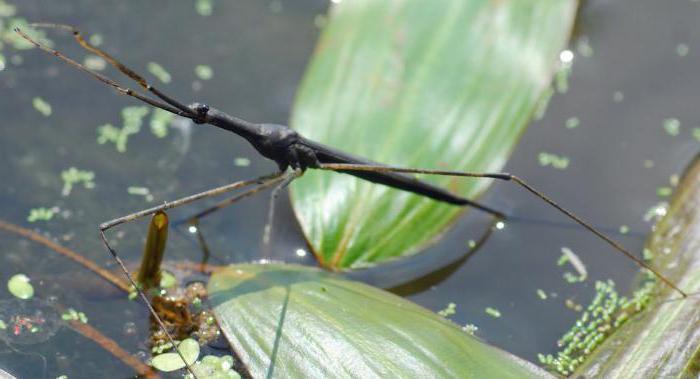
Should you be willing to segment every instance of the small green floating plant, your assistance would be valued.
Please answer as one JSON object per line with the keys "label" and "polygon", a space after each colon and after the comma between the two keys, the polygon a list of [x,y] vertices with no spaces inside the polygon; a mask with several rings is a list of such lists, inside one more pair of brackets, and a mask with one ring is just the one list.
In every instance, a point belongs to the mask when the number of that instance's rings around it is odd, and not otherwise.
{"label": "small green floating plant", "polygon": [[70,167],[70,168],[61,172],[61,177],[63,181],[62,196],[68,196],[72,191],[74,185],[82,183],[86,189],[92,189],[95,185],[94,181],[95,177],[95,173],[91,171],[77,169],[76,167]]}
{"label": "small green floating plant", "polygon": [[554,356],[550,354],[538,354],[539,361],[549,370],[565,376],[569,375],[610,335],[634,315],[640,312],[649,304],[655,285],[655,278],[650,274],[646,274],[641,285],[630,298],[619,295],[612,280],[604,281],[597,281],[595,285],[596,293],[592,301],[573,326],[557,343],[563,349]]}

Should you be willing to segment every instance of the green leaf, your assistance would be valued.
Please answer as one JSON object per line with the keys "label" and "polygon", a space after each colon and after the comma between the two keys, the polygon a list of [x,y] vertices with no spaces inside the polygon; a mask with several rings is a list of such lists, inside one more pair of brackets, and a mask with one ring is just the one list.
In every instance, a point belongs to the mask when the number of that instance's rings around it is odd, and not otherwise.
{"label": "green leaf", "polygon": [[674,196],[666,216],[658,223],[646,246],[656,257],[653,264],[690,296],[682,300],[677,292],[659,283],[660,291],[644,312],[626,323],[602,344],[584,364],[574,373],[573,377],[618,377],[697,378],[700,374],[700,336],[698,326],[700,303],[700,255],[700,201],[700,160],[696,159],[692,167],[687,171]]}
{"label": "green leaf", "polygon": [[[556,68],[556,58],[568,39],[577,4],[575,0],[420,0],[386,1],[354,0],[335,4],[297,96],[291,124],[308,138],[381,163],[401,166],[482,172],[501,170],[542,96],[547,90]],[[357,268],[417,252],[441,235],[464,209],[355,179],[347,175],[311,170],[292,185],[293,206],[307,238],[323,266],[335,268]],[[474,200],[486,190],[490,181],[437,177],[425,177],[430,181]]]}
{"label": "green leaf", "polygon": [[214,273],[208,287],[215,314],[223,332],[253,377],[285,377],[298,378],[321,377],[430,377],[521,378],[547,374],[528,363],[475,339],[451,322],[426,309],[388,292],[357,282],[346,280],[336,274],[305,266],[275,264],[263,265],[246,264],[232,266]]}
{"label": "green leaf", "polygon": [[[152,358],[151,363],[152,366],[160,371],[169,372],[181,369],[185,367],[185,363],[176,352],[171,352],[169,353],[163,353]],[[178,349],[189,365],[194,364],[198,357],[200,352],[200,347],[198,342],[193,339],[185,339],[178,345]]]}

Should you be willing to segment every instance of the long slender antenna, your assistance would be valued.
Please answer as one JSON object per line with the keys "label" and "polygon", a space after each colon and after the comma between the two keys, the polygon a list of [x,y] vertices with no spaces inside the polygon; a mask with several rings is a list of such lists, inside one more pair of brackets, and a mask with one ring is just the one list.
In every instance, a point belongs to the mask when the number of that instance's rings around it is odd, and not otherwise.
{"label": "long slender antenna", "polygon": [[616,250],[635,262],[639,266],[650,271],[663,282],[686,298],[687,294],[666,277],[630,252],[619,243],[613,240],[573,213],[560,205],[542,192],[536,189],[522,179],[514,175],[506,173],[474,173],[454,171],[419,169],[390,166],[380,166],[349,164],[321,164],[319,169],[331,170],[340,172],[349,170],[358,171],[389,172],[393,172],[450,176],[480,178],[489,178],[512,182],[518,185],[550,205],[606,242]]}
{"label": "long slender antenna", "polygon": [[101,57],[124,74],[132,79],[140,85],[144,89],[152,93],[170,105],[186,113],[191,113],[192,111],[189,107],[170,97],[160,91],[148,83],[143,77],[120,62],[109,54],[93,45],[84,39],[80,31],[76,28],[72,26],[63,24],[43,23],[33,23],[29,25],[33,27],[59,29],[67,30],[71,32],[78,44],[87,50]]}
{"label": "long slender antenna", "polygon": [[[140,84],[145,83],[147,89],[163,100],[163,102],[153,99],[122,85],[116,81],[104,75],[90,69],[60,52],[45,45],[33,39],[21,30],[17,26],[14,31],[36,47],[54,56],[72,66],[82,71],[87,73],[99,81],[112,87],[121,94],[133,97],[152,106],[192,120],[199,123],[201,116],[193,110],[166,96],[148,84],[139,76],[134,73],[141,81],[130,75],[126,71],[122,71]],[[101,51],[86,42],[84,43],[92,48],[84,47],[92,52]],[[106,59],[112,64],[113,60],[120,66],[114,65],[118,68],[123,65],[112,58],[112,60]],[[78,33],[75,38],[85,41]],[[37,24],[45,27],[49,24]],[[102,53],[108,56],[106,53]],[[128,72],[134,72],[130,70]]]}

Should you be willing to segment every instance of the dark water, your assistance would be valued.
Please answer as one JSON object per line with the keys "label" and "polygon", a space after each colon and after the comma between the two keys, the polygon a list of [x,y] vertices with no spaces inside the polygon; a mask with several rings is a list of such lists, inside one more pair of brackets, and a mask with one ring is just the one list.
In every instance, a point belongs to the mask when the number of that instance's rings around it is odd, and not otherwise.
{"label": "dark water", "polygon": [[[585,57],[573,42],[574,62],[567,93],[554,95],[544,117],[529,128],[506,169],[525,178],[590,221],[615,233],[625,224],[631,232],[615,237],[635,251],[640,251],[651,224],[643,220],[646,210],[660,201],[656,188],[669,186],[669,176],[679,173],[700,147],[691,130],[700,126],[697,109],[700,47],[700,3],[688,0],[661,3],[653,0],[589,1],[580,16],[578,42],[587,39],[593,54]],[[118,153],[112,144],[97,145],[97,127],[104,124],[122,125],[121,109],[135,103],[36,51],[16,52],[6,45],[1,52],[7,61],[0,75],[0,111],[4,118],[0,130],[0,217],[49,235],[103,265],[113,267],[98,239],[96,225],[110,218],[222,184],[272,171],[274,166],[257,158],[250,146],[226,132],[180,123],[162,140],[150,133],[147,116],[141,132],[130,137],[126,153]],[[196,14],[194,2],[78,1],[49,2],[25,0],[17,2],[18,14],[26,19],[79,25],[85,32],[102,34],[105,48],[143,72],[148,62],[158,62],[172,74],[172,82],[163,88],[185,101],[201,100],[249,120],[285,123],[297,86],[318,34],[313,19],[327,10],[327,1],[214,1],[214,14],[207,17]],[[542,222],[511,221],[464,264],[395,290],[435,311],[454,301],[458,305],[453,321],[478,325],[478,337],[532,361],[538,352],[556,352],[556,340],[578,316],[563,305],[567,297],[585,305],[593,292],[593,280],[613,278],[624,291],[636,273],[635,266],[580,229],[568,227],[561,217],[510,184],[496,184],[483,201],[513,215]],[[141,337],[127,332],[134,327],[141,332],[148,328],[144,309],[70,261],[50,253],[48,249],[1,232],[0,282],[21,271],[35,280],[38,297],[50,297],[86,313],[92,324],[133,353],[146,350]],[[68,377],[129,376],[133,371],[72,331],[62,329],[47,344],[0,347],[0,367],[24,377]],[[257,258],[268,198],[260,195],[206,220],[203,227],[214,252],[213,262],[242,262]],[[298,261],[295,251],[306,246],[285,199],[275,223],[275,253],[280,260]],[[466,251],[464,236],[473,223],[465,219],[450,236],[421,256],[423,264],[456,251]],[[586,265],[590,276],[584,284],[567,284],[561,275],[572,268],[556,266],[563,245],[572,248]],[[112,237],[127,258],[136,260],[141,250],[144,222],[120,228]],[[71,167],[95,172],[94,189],[76,185],[68,196],[62,196],[61,172]],[[171,259],[198,259],[192,241],[172,232],[168,254]],[[570,163],[566,171],[540,166],[537,155],[543,151],[569,157]],[[26,222],[31,208],[60,208],[51,221]],[[54,44],[72,56],[85,56],[67,36],[51,35]],[[52,105],[52,114],[47,118],[34,109],[31,102],[38,96]],[[213,80],[197,80],[193,67],[208,64],[214,71]],[[663,127],[665,120],[674,118],[680,121],[679,136],[670,136]],[[148,187],[154,200],[126,193],[129,186]],[[178,219],[203,205],[171,212],[171,219]],[[536,289],[557,293],[557,297],[540,301]],[[493,318],[485,313],[486,306],[500,310],[502,318]],[[567,130],[566,121],[576,116],[581,126]],[[235,158],[250,158],[250,166],[235,166]],[[21,65],[10,62],[15,54],[23,59]],[[11,298],[3,289],[0,299]]]}

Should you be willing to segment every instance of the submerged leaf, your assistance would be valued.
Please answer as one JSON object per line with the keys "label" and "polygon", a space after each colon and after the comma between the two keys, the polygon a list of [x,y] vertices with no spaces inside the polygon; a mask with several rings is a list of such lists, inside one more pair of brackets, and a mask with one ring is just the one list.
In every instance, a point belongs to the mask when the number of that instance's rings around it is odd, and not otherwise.
{"label": "submerged leaf", "polygon": [[[568,38],[577,4],[575,0],[433,0],[378,1],[354,0],[335,3],[297,97],[291,122],[302,134],[314,140],[381,163],[401,166],[481,172],[501,170],[536,108],[538,101],[547,90],[555,70],[558,56]],[[312,170],[292,185],[292,197],[294,208],[307,238],[323,266],[337,268],[365,267],[385,260],[415,253],[442,234],[464,209],[359,180],[348,175]],[[485,191],[490,181],[442,177],[423,177],[464,197],[475,198]]]}
{"label": "submerged leaf", "polygon": [[547,375],[535,366],[479,341],[439,315],[388,292],[357,282],[347,280],[336,274],[305,266],[275,264],[263,265],[233,265],[213,274],[208,289],[215,314],[224,334],[253,377],[331,378],[336,377],[400,377],[523,378]]}

